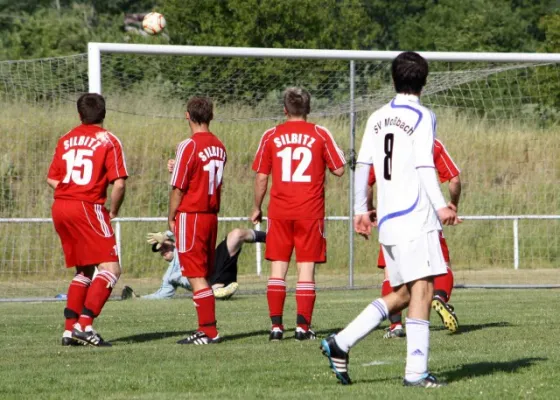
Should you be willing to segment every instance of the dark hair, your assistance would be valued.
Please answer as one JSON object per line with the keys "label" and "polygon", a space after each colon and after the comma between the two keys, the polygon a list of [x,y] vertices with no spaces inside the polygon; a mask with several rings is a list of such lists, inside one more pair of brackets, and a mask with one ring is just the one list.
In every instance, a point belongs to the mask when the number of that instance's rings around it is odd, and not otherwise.
{"label": "dark hair", "polygon": [[102,123],[105,118],[106,113],[105,104],[105,99],[100,94],[94,93],[85,93],[78,98],[77,105],[77,109],[81,120],[83,124],[89,125],[94,124],[98,124]]}
{"label": "dark hair", "polygon": [[427,61],[417,53],[408,51],[400,54],[392,61],[392,76],[395,88],[397,93],[416,94],[420,94],[425,85],[429,70]]}
{"label": "dark hair", "polygon": [[284,106],[288,114],[292,116],[299,116],[306,117],[310,112],[310,103],[311,97],[308,91],[305,89],[297,87],[290,87],[285,90],[284,95]]}
{"label": "dark hair", "polygon": [[191,121],[198,124],[209,124],[213,117],[213,104],[211,99],[207,97],[202,97],[196,96],[189,99],[187,103],[187,112],[189,113]]}

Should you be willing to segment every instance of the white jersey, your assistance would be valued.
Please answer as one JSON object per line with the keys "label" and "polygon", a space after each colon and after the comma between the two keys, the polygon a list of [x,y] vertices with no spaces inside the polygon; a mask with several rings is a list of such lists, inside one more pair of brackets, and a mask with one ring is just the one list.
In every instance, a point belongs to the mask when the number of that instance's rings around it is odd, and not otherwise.
{"label": "white jersey", "polygon": [[435,210],[426,192],[421,184],[417,168],[434,168],[433,154],[436,126],[436,118],[432,111],[421,105],[417,96],[398,94],[391,102],[374,112],[368,119],[357,162],[361,164],[374,165],[377,188],[377,215],[379,234],[379,240],[382,244],[391,245],[414,239],[423,233],[442,229]]}

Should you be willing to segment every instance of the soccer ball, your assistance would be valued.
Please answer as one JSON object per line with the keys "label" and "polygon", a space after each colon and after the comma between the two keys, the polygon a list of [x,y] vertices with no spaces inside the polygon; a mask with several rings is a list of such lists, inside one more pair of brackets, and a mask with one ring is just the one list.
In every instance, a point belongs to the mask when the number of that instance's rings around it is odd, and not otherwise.
{"label": "soccer ball", "polygon": [[144,31],[151,35],[155,35],[160,33],[164,29],[166,25],[166,21],[163,15],[159,13],[155,12],[151,12],[146,15],[143,19],[142,26]]}

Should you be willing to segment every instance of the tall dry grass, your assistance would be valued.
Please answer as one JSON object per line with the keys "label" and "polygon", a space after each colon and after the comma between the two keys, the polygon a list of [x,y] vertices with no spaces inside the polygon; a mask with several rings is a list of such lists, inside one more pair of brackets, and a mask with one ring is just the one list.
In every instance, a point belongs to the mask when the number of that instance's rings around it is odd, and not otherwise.
{"label": "tall dry grass", "polygon": [[[512,121],[494,122],[437,110],[438,118],[438,133],[462,171],[463,191],[460,214],[468,215],[560,214],[560,134],[557,126],[543,130],[529,124]],[[0,103],[0,133],[4,150],[0,158],[0,217],[49,217],[52,193],[45,183],[46,173],[57,138],[76,125],[78,120],[73,103],[49,107],[32,104]],[[141,217],[166,216],[169,175],[165,168],[166,160],[174,155],[176,145],[188,135],[182,107],[174,104],[147,104],[145,99],[131,96],[113,100],[127,102],[140,114],[147,109],[153,114],[163,113],[177,115],[176,119],[147,117],[109,111],[105,125],[123,141],[130,176],[127,194],[121,217]],[[251,112],[242,107],[217,107],[216,119],[211,128],[226,144],[229,155],[224,177],[222,216],[247,216],[252,206],[252,159],[262,132],[278,121],[220,121],[220,114],[246,119]],[[54,276],[63,273],[61,253],[54,231],[49,224],[0,224],[0,233],[3,243],[0,253],[0,279],[39,275]],[[512,264],[512,226],[510,221],[466,221],[461,226],[446,230],[455,267],[461,269],[496,267],[509,268]],[[560,254],[560,221],[521,221],[520,226],[521,268],[557,268]],[[165,224],[123,223],[123,266],[130,276],[140,277],[160,275],[159,262],[144,243],[144,232],[165,229]],[[328,222],[329,261],[320,271],[338,273],[348,269],[348,225],[343,222]],[[341,179],[327,177],[327,215],[348,215],[348,174]],[[375,238],[368,243],[356,238],[355,269],[365,273],[375,266],[377,253]],[[349,120],[347,116],[312,118],[331,130],[342,149],[349,151]],[[247,246],[241,259],[241,273],[254,272],[254,248]],[[357,117],[357,140],[358,146],[367,115],[361,112]],[[248,223],[223,223],[220,230],[220,237],[235,226],[248,226]]]}

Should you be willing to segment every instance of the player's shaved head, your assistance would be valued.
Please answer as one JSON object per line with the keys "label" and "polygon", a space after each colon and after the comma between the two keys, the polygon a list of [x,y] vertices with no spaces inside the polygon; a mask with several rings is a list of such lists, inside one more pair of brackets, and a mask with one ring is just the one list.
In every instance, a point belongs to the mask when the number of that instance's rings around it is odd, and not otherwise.
{"label": "player's shaved head", "polygon": [[397,93],[412,94],[419,95],[425,85],[429,70],[427,61],[417,53],[408,51],[400,54],[392,61],[392,77]]}
{"label": "player's shaved head", "polygon": [[77,104],[77,109],[81,120],[83,124],[89,125],[94,124],[101,124],[106,116],[105,99],[100,94],[94,93],[86,93],[79,97]]}
{"label": "player's shaved head", "polygon": [[189,114],[189,119],[193,122],[197,124],[209,124],[213,117],[213,104],[211,99],[207,97],[196,96],[189,99],[187,103],[187,111]]}
{"label": "player's shaved head", "polygon": [[297,87],[290,87],[285,90],[284,95],[284,106],[287,112],[291,116],[302,117],[306,117],[310,112],[310,103],[311,97],[308,91],[305,89]]}

